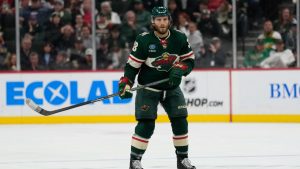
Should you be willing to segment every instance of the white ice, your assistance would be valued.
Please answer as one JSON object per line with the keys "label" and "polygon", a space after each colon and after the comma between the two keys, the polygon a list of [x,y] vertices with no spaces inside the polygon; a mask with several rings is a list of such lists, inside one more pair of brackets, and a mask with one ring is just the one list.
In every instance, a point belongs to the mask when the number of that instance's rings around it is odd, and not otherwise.
{"label": "white ice", "polygon": [[[130,149],[131,136],[134,130],[135,124],[132,123],[128,124],[79,124],[57,125],[0,125],[0,169],[128,169]],[[300,124],[262,124],[246,123],[242,124],[238,123],[190,123],[189,127],[190,149],[190,158],[193,164],[199,169],[300,169]],[[158,123],[142,162],[144,169],[176,169],[176,162],[172,140],[171,126],[167,123]]]}

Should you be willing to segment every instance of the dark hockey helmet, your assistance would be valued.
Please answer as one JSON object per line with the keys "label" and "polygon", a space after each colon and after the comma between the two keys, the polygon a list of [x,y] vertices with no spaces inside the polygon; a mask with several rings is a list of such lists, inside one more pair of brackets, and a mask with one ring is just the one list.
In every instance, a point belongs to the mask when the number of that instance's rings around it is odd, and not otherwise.
{"label": "dark hockey helmet", "polygon": [[154,7],[152,10],[151,15],[151,19],[153,23],[155,17],[166,16],[168,16],[170,21],[171,21],[171,18],[170,13],[169,13],[167,8],[162,6],[157,6],[159,7]]}

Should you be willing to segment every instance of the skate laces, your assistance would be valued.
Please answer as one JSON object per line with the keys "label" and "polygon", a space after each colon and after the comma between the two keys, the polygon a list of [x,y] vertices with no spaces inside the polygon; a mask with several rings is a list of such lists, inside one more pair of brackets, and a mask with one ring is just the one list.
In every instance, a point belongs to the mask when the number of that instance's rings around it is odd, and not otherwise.
{"label": "skate laces", "polygon": [[139,160],[133,160],[132,163],[132,167],[133,165],[134,169],[143,169],[141,165],[141,161]]}
{"label": "skate laces", "polygon": [[188,158],[184,158],[181,162],[185,167],[190,168],[192,169],[193,167],[190,160]]}

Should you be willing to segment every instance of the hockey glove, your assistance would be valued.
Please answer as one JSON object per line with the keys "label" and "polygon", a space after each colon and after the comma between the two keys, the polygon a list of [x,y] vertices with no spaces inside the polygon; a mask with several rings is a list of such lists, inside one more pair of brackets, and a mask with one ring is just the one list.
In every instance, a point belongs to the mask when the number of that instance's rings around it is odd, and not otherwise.
{"label": "hockey glove", "polygon": [[188,67],[185,63],[179,62],[177,63],[175,63],[172,68],[169,75],[169,84],[174,87],[176,86],[176,87],[180,85],[182,77],[186,72],[188,68]]}
{"label": "hockey glove", "polygon": [[119,81],[119,95],[121,99],[131,98],[133,94],[127,90],[130,90],[133,85],[133,83],[126,77],[121,77],[121,79]]}

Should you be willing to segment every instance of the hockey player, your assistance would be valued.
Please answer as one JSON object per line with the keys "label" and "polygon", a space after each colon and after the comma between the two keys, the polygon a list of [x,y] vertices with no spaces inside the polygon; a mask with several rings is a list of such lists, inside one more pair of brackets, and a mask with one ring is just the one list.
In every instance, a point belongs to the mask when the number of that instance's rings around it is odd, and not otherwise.
{"label": "hockey player", "polygon": [[135,117],[138,122],[135,128],[135,132],[132,137],[130,160],[130,169],[142,169],[141,162],[142,156],[146,150],[149,140],[153,133],[155,126],[155,120],[157,117],[157,107],[160,102],[167,113],[171,123],[173,134],[173,141],[177,158],[177,169],[197,169],[191,163],[188,157],[188,133],[187,110],[184,97],[179,85],[180,85],[182,76],[188,75],[192,70],[194,66],[194,55],[185,35],[181,32],[170,28],[171,22],[171,18],[166,7],[154,7],[152,11],[152,23],[153,31],[143,33],[137,36],[125,67],[124,75],[119,82],[119,92],[121,98],[131,98],[133,94],[128,91],[133,85],[136,75],[138,75],[137,79],[138,84],[142,85],[163,79],[169,78],[169,82],[139,90],[137,92],[135,103]]}

